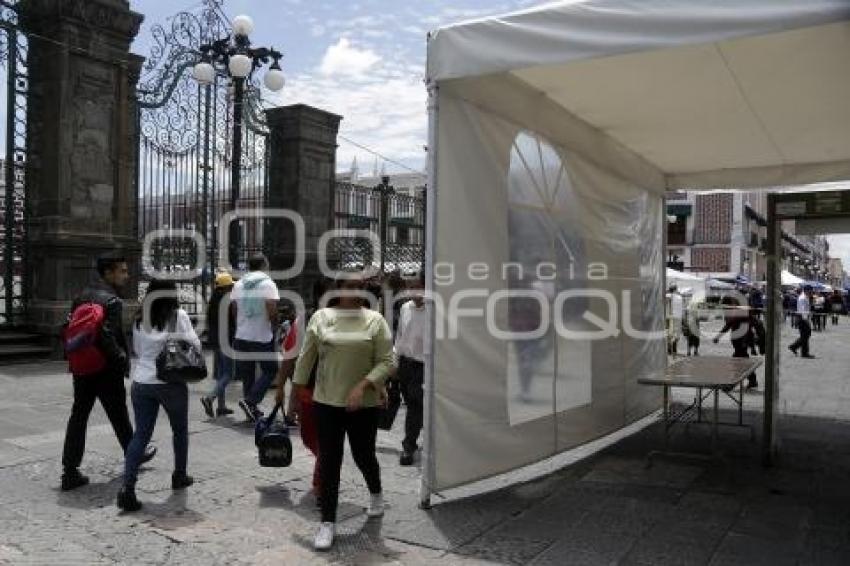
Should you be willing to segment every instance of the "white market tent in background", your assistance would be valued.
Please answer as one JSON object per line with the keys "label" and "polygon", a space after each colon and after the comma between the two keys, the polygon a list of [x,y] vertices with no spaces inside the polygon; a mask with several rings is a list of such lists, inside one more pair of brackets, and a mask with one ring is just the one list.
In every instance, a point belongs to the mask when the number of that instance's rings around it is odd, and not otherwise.
{"label": "white market tent in background", "polygon": [[782,270],[780,275],[781,285],[786,286],[798,286],[802,284],[804,280],[799,277],[794,275],[786,270]]}
{"label": "white market tent in background", "polygon": [[[558,267],[555,290],[593,288],[624,297],[618,325],[645,330],[660,329],[663,294],[662,195],[669,190],[768,187],[850,179],[850,2],[844,0],[588,0],[555,3],[512,14],[442,28],[430,36],[428,48],[430,106],[428,286],[448,302],[460,292],[479,288],[490,294],[506,288],[551,289],[500,269],[504,263],[552,262]],[[638,376],[662,372],[666,362],[662,341],[619,336],[598,340],[566,340],[554,335],[513,343],[494,337],[481,317],[457,317],[456,334],[436,332],[427,366],[428,402],[423,494],[454,487],[525,465],[617,430],[659,407],[657,393],[636,385]],[[535,322],[521,319],[526,310],[502,300],[489,311],[500,328],[527,328]],[[605,282],[591,281],[585,266],[604,261],[611,269]],[[440,285],[434,276],[437,264],[455,266],[451,284]],[[608,320],[604,301],[588,299],[585,306],[599,319]],[[474,262],[491,267],[485,281],[465,268]],[[466,297],[463,308],[483,308],[487,300]],[[580,329],[579,315],[568,321]]]}
{"label": "white market tent in background", "polygon": [[697,298],[704,297],[707,292],[706,280],[699,276],[674,270],[667,267],[666,272],[666,280],[668,288],[672,284],[676,284],[680,292],[686,289],[690,289],[692,296]]}

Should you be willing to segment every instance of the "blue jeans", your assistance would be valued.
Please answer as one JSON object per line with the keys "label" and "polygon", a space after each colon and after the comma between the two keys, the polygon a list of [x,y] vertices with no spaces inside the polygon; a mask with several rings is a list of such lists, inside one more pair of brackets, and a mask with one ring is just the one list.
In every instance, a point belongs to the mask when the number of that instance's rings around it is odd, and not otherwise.
{"label": "blue jeans", "polygon": [[226,355],[221,349],[216,349],[214,355],[214,374],[215,384],[211,392],[211,396],[216,398],[220,409],[225,406],[225,395],[226,389],[234,375],[234,360]]}
{"label": "blue jeans", "polygon": [[[237,339],[234,343],[234,350],[247,359],[241,359],[237,358],[235,362],[236,373],[243,380],[243,392],[244,398],[250,405],[258,405],[263,399],[268,389],[276,377],[278,370],[278,362],[276,358],[272,358],[272,354],[276,353],[274,340],[267,343],[248,341]],[[260,379],[255,381],[256,364],[260,365],[261,375]],[[259,353],[264,355],[259,359],[251,359],[250,353]]]}
{"label": "blue jeans", "polygon": [[188,454],[188,388],[186,384],[141,384],[133,382],[131,389],[131,399],[134,411],[136,428],[125,455],[124,485],[130,487],[136,486],[138,470],[146,448],[153,434],[160,405],[165,409],[173,432],[174,472],[186,473]]}

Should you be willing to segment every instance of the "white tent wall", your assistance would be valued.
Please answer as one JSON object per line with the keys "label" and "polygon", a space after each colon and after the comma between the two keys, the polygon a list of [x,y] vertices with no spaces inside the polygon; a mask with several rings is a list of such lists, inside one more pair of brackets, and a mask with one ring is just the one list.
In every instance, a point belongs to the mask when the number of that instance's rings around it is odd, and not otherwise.
{"label": "white tent wall", "polygon": [[[537,340],[509,341],[490,332],[486,315],[457,318],[457,336],[439,336],[456,317],[437,317],[438,336],[433,345],[432,445],[426,480],[432,490],[444,490],[526,465],[608,434],[658,408],[657,392],[637,386],[638,377],[663,371],[666,360],[663,337],[662,201],[655,191],[650,192],[618,172],[657,183],[660,178],[650,167],[594,130],[546,127],[569,122],[570,116],[562,109],[543,103],[539,94],[527,89],[521,105],[510,104],[509,118],[457,96],[462,93],[492,92],[494,76],[474,84],[453,84],[439,90],[438,107],[436,184],[438,192],[434,213],[433,288],[449,312],[452,299],[478,289],[483,296],[461,300],[459,308],[485,308],[488,295],[510,288],[540,293],[552,308],[557,293],[587,289],[610,293],[611,301],[600,297],[569,300],[559,313],[553,313],[571,332],[600,333],[599,327],[580,317],[585,310],[602,321],[611,321],[614,338],[564,337],[551,330]],[[540,320],[522,321],[530,306],[521,299],[499,300],[492,321],[498,329],[536,328]],[[616,172],[607,172],[572,149],[601,148]],[[554,282],[538,277],[534,269],[541,263],[556,265]],[[504,90],[517,97],[523,90],[513,77],[504,76]],[[487,264],[489,275],[481,281],[468,270],[472,264]],[[625,327],[652,334],[646,338],[631,338],[622,333]],[[525,270],[522,278],[504,266],[518,264]],[[449,265],[453,267],[453,280],[448,284]],[[543,135],[529,124],[548,132]]]}

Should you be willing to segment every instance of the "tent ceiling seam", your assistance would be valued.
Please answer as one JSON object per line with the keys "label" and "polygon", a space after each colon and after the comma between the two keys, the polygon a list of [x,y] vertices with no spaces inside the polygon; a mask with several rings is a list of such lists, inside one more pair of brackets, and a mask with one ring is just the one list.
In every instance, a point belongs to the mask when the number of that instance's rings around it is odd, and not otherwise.
{"label": "tent ceiling seam", "polygon": [[756,121],[762,133],[770,144],[780,159],[783,165],[787,164],[788,160],[782,151],[779,145],[771,134],[760,114],[756,111],[755,106],[747,95],[736,72],[732,68],[730,63],[720,44],[714,43],[713,45],[735,85],[738,92]]}

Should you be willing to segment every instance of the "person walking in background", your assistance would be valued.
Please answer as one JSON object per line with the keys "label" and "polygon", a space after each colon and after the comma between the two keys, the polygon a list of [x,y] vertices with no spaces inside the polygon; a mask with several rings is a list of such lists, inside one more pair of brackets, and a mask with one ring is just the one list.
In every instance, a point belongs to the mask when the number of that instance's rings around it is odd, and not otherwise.
{"label": "person walking in background", "polygon": [[[278,369],[278,346],[275,342],[275,329],[278,323],[278,309],[279,293],[276,284],[265,272],[269,268],[265,255],[257,254],[250,258],[248,264],[249,272],[236,283],[231,293],[231,308],[235,309],[236,325],[234,348],[237,357],[235,366],[237,375],[243,380],[243,399],[239,401],[239,406],[245,413],[249,421],[254,422],[264,414],[258,407],[276,376]],[[261,378],[255,381],[255,372],[258,363],[261,371]]]}
{"label": "person walking in background", "polygon": [[[230,294],[234,286],[233,277],[228,273],[224,272],[217,275],[215,281],[215,288],[211,296],[207,312],[208,342],[213,351],[214,368],[213,373],[215,383],[210,394],[200,399],[208,418],[232,414],[233,410],[226,406],[226,389],[234,375],[234,360],[226,353],[225,349],[232,349],[235,335],[236,323],[233,309],[227,308],[226,313],[222,313],[221,308],[222,304],[228,305]],[[214,412],[213,402],[218,401]]]}
{"label": "person walking in background", "polygon": [[332,545],[334,540],[344,442],[347,435],[355,463],[363,475],[371,495],[367,517],[383,516],[384,506],[379,464],[376,455],[376,441],[378,425],[378,406],[381,400],[384,383],[393,365],[392,342],[389,326],[380,312],[364,308],[362,299],[356,294],[363,289],[362,279],[340,279],[337,287],[342,293],[329,307],[318,310],[311,318],[307,327],[303,347],[297,362],[293,382],[298,392],[309,383],[314,364],[318,363],[313,400],[319,443],[321,523],[314,540],[314,549],[327,551]]}
{"label": "person walking in background", "polygon": [[[737,299],[733,297],[726,297],[723,302],[726,307],[725,316],[725,323],[723,327],[713,340],[715,345],[726,332],[731,332],[730,339],[733,349],[733,358],[749,358],[748,349],[752,341],[752,329],[750,328],[751,316],[749,308],[741,306]],[[755,389],[758,385],[756,374],[754,372],[747,376],[747,389]]]}
{"label": "person walking in background", "polygon": [[[95,401],[99,400],[105,411],[123,451],[127,450],[133,435],[133,429],[128,412],[124,382],[130,368],[128,347],[123,328],[123,302],[118,296],[129,280],[128,264],[123,257],[108,256],[97,259],[97,280],[87,286],[73,302],[66,327],[72,323],[77,310],[87,305],[95,305],[103,309],[103,321],[96,346],[105,360],[105,367],[91,374],[73,374],[73,387],[74,399],[66,431],[62,459],[63,471],[61,479],[61,490],[66,491],[87,485],[90,479],[78,470],[84,456],[88,419]],[[143,448],[141,462],[147,462],[155,456],[156,449],[152,447]]]}
{"label": "person walking in background", "polygon": [[818,293],[810,298],[811,318],[813,321],[814,330],[820,332],[824,330],[827,307],[826,306],[826,301],[822,293]]}
{"label": "person walking in background", "polygon": [[796,328],[795,314],[796,298],[790,290],[783,293],[783,313],[784,315],[783,322],[787,321],[790,317],[791,321],[791,328]]}
{"label": "person walking in background", "polygon": [[814,358],[815,356],[811,355],[809,343],[812,331],[810,319],[811,317],[811,286],[805,286],[799,294],[796,307],[798,320],[798,327],[800,334],[799,339],[789,346],[789,350],[796,356],[799,350],[803,358]]}
{"label": "person walking in background", "polygon": [[684,301],[682,295],[678,293],[678,287],[674,284],[669,287],[670,297],[670,306],[669,353],[675,356],[678,352],[678,344],[682,331],[682,326],[684,314]]}
{"label": "person walking in background", "polygon": [[[296,311],[288,304],[282,309],[282,320],[280,330],[280,341],[285,363],[287,357],[297,358],[296,350],[299,336]],[[298,400],[292,391],[291,391],[285,407],[284,419],[286,424],[291,427],[298,426],[298,419],[299,405]],[[286,380],[290,380],[294,371],[294,363],[290,364],[282,363],[276,381],[279,388],[285,386]]]}
{"label": "person walking in background", "polygon": [[179,307],[176,284],[172,281],[154,281],[150,283],[133,327],[133,348],[136,358],[133,366],[131,396],[137,428],[126,451],[123,485],[117,496],[117,506],[124,511],[131,512],[139,510],[142,506],[136,497],[135,488],[140,464],[143,460],[143,451],[153,434],[160,406],[165,410],[173,432],[174,467],[171,484],[174,490],[183,489],[193,484],[193,478],[187,474],[188,448],[188,388],[186,383],[167,383],[158,379],[156,362],[170,333],[170,328],[183,339],[188,341],[201,351],[201,343],[186,312]]}
{"label": "person walking in background", "polygon": [[409,466],[413,464],[418,445],[418,440],[423,424],[424,397],[423,390],[424,362],[424,343],[427,332],[427,314],[424,302],[424,276],[419,274],[407,284],[413,298],[401,306],[395,345],[401,393],[406,406],[405,431],[400,458],[400,465]]}
{"label": "person walking in background", "polygon": [[830,297],[829,304],[829,309],[831,313],[832,321],[832,325],[838,325],[840,315],[843,313],[844,307],[843,299],[841,293],[838,289],[835,289]]}
{"label": "person walking in background", "polygon": [[682,330],[687,342],[687,356],[699,356],[699,350],[701,343],[700,312],[696,302],[691,302],[685,310],[685,317]]}
{"label": "person walking in background", "polygon": [[[290,394],[290,406],[294,405],[295,409],[292,415],[293,419],[297,413],[302,442],[315,458],[312,482],[312,489],[318,505],[320,501],[321,485],[321,473],[319,457],[318,436],[313,401],[313,395],[316,379],[316,364],[314,363],[307,384],[302,387],[297,387],[293,384]],[[276,403],[283,405],[285,396],[285,381],[292,378],[298,357],[297,348],[299,337],[299,329],[302,325],[296,319],[291,321],[289,332],[282,346],[284,358],[280,368],[278,384],[276,395]]]}
{"label": "person walking in background", "polygon": [[749,294],[748,301],[752,316],[756,318],[760,317],[764,309],[764,295],[758,287],[753,286]]}

